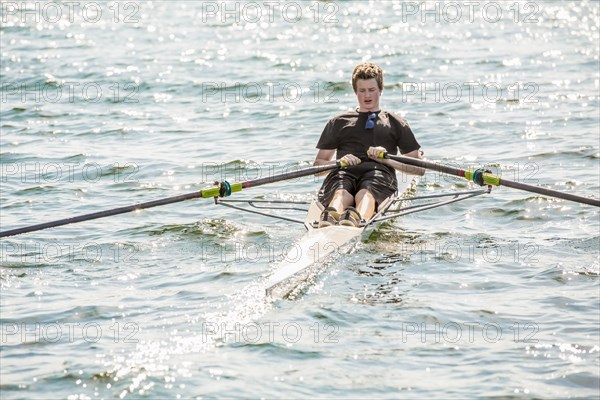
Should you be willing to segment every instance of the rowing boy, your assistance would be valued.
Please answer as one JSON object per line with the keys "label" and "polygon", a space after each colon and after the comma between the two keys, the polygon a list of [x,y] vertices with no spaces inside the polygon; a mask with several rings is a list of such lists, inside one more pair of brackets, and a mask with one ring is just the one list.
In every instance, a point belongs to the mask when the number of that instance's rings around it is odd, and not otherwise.
{"label": "rowing boy", "polygon": [[319,201],[326,207],[321,216],[319,227],[324,227],[336,224],[352,226],[360,226],[362,221],[369,220],[374,214],[379,204],[397,191],[398,184],[395,170],[414,175],[424,175],[424,169],[391,160],[377,158],[381,151],[396,155],[399,148],[402,155],[421,159],[420,146],[406,121],[395,114],[381,110],[379,102],[383,89],[383,70],[374,63],[364,63],[356,66],[352,74],[352,86],[358,101],[358,106],[355,111],[342,114],[331,119],[325,127],[317,144],[318,151],[314,165],[330,164],[340,161],[346,164],[347,168],[332,172],[325,179],[319,192]]}

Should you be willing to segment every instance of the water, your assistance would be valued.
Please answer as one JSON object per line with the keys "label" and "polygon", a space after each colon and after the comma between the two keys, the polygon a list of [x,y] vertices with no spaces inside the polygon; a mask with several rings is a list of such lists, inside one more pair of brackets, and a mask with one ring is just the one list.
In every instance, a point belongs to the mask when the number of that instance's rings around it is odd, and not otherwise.
{"label": "water", "polygon": [[[598,326],[599,218],[597,209],[499,187],[490,195],[403,218],[383,226],[369,239],[336,257],[296,300],[270,302],[261,295],[260,283],[303,232],[303,227],[214,206],[210,200],[199,200],[3,239],[1,267],[2,398],[376,397],[380,398],[469,397],[538,398],[596,398],[600,386]],[[261,3],[228,3],[228,15],[220,2],[151,2],[54,4],[2,2],[1,29],[2,131],[2,230],[194,191],[220,179],[253,178],[311,164],[321,130],[329,117],[355,105],[348,78],[355,63],[372,59],[387,71],[382,106],[406,116],[430,160],[465,166],[485,165],[507,178],[586,196],[597,196],[599,187],[599,31],[597,2],[492,2],[479,5],[408,2],[286,2],[268,6]],[[321,181],[307,178],[255,189],[235,196],[295,199],[310,199]],[[419,194],[467,188],[462,180],[429,173],[418,183]]]}

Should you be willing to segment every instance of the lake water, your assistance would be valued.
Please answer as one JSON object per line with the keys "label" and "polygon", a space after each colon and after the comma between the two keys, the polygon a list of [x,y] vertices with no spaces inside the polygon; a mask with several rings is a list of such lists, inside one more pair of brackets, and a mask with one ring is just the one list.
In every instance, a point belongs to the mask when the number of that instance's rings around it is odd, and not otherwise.
{"label": "lake water", "polygon": [[[304,232],[302,226],[224,208],[202,199],[6,238],[1,241],[1,398],[447,398],[595,398],[600,390],[599,326],[600,222],[597,208],[498,187],[489,195],[394,220],[348,251],[340,251],[297,299],[270,301],[260,291],[261,283]],[[349,79],[354,66],[361,61],[375,61],[386,70],[382,107],[405,116],[430,160],[465,167],[487,166],[502,177],[588,197],[599,196],[599,4],[591,1],[423,2],[397,1],[289,2],[15,2],[1,1],[1,222],[3,230],[195,191],[221,180],[253,179],[310,165],[316,153],[315,145],[328,118],[356,106]],[[315,194],[322,178],[303,178],[247,190],[234,196],[306,200]],[[420,195],[470,188],[465,181],[429,172],[418,183]]]}

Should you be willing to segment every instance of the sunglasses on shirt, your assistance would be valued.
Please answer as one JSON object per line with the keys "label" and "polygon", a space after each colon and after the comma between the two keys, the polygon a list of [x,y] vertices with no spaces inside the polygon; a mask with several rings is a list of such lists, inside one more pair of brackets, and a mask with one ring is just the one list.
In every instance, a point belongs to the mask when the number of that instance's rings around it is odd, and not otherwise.
{"label": "sunglasses on shirt", "polygon": [[377,115],[376,113],[373,113],[369,114],[365,125],[365,129],[373,129],[375,125],[375,120],[377,119]]}

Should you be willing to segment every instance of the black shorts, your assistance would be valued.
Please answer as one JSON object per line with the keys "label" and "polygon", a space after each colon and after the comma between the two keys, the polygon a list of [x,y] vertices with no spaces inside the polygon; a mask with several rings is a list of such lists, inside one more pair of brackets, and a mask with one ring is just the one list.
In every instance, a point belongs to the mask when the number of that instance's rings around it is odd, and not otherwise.
{"label": "black shorts", "polygon": [[395,172],[392,172],[385,167],[383,168],[363,170],[351,168],[347,170],[337,170],[329,174],[325,179],[318,194],[318,199],[323,205],[327,206],[333,197],[335,192],[340,189],[344,189],[354,196],[361,190],[366,189],[371,192],[379,205],[387,198],[393,195],[397,192],[398,184]]}

